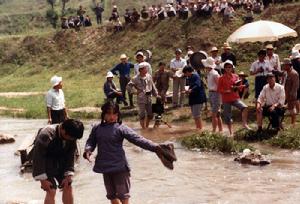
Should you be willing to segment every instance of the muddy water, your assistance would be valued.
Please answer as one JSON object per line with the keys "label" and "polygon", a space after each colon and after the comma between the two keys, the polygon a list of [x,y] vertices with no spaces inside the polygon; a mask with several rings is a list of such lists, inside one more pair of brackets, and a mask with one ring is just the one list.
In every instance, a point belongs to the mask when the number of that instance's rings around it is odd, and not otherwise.
{"label": "muddy water", "polygon": [[[294,151],[269,149],[273,163],[265,167],[243,166],[233,162],[233,157],[209,153],[194,152],[186,151],[178,145],[176,151],[178,158],[174,171],[170,171],[163,167],[154,153],[143,151],[129,143],[125,143],[125,148],[132,170],[132,180],[131,201],[135,204],[170,204],[233,203],[262,203],[266,204],[281,203],[300,203],[300,152]],[[43,203],[44,192],[40,189],[39,183],[34,181],[29,173],[21,175],[19,171],[19,157],[13,154],[24,138],[36,133],[37,129],[45,125],[46,120],[29,120],[0,118],[0,133],[17,134],[16,143],[0,146],[0,176],[1,180],[0,191],[0,204],[16,201],[33,204]],[[91,169],[93,165],[81,159],[77,167],[77,171],[74,183],[75,199],[75,204],[97,204],[108,203],[105,197],[105,191],[101,175],[93,173]],[[153,130],[143,132],[146,137],[159,141],[168,139],[172,140],[190,130],[190,127],[179,128],[175,126],[172,130],[162,127],[159,131]],[[80,143],[82,149],[93,121],[87,121],[84,139]],[[58,192],[57,203],[61,203],[60,198],[62,193]],[[135,124],[128,124],[138,129]]]}

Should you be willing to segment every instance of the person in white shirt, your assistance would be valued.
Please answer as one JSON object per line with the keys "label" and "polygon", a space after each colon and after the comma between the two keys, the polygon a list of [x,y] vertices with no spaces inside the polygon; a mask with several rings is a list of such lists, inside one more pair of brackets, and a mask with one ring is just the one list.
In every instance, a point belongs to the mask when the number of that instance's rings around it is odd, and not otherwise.
{"label": "person in white shirt", "polygon": [[152,77],[152,69],[151,65],[147,62],[145,60],[146,57],[144,56],[143,52],[137,52],[135,56],[136,58],[137,63],[135,64],[134,65],[134,74],[137,75],[140,73],[139,70],[139,64],[143,62],[145,62],[147,65],[147,73],[151,75]]}
{"label": "person in white shirt", "polygon": [[254,75],[255,77],[255,98],[257,99],[261,91],[265,84],[267,84],[266,77],[266,76],[268,73],[272,73],[273,69],[273,68],[268,61],[265,60],[266,55],[266,51],[264,50],[260,50],[258,53],[258,60],[252,63],[250,70],[250,75]]}
{"label": "person in white shirt", "polygon": [[220,55],[218,55],[218,48],[216,47],[212,47],[210,51],[211,55],[211,56],[214,60],[214,62],[216,66],[214,69],[221,75],[222,71],[222,65],[221,67],[222,60]]}
{"label": "person in white shirt", "polygon": [[271,123],[273,128],[279,130],[281,125],[280,122],[281,117],[283,117],[284,113],[283,106],[285,102],[285,91],[283,86],[275,82],[275,77],[273,73],[269,73],[267,76],[267,80],[268,84],[265,85],[259,95],[256,108],[257,116],[258,131],[262,131],[262,126],[263,116],[267,116],[271,118]]}
{"label": "person in white shirt", "polygon": [[[172,98],[173,103],[173,107],[175,108],[180,105],[181,106],[183,106],[184,95],[185,87],[186,80],[183,73],[182,72],[183,68],[187,65],[187,63],[185,59],[181,57],[182,53],[181,49],[176,49],[175,52],[175,58],[172,59],[170,63],[170,67],[174,74],[173,77],[173,100]],[[180,98],[178,103],[178,101],[179,95],[180,93]]]}
{"label": "person in white shirt", "polygon": [[201,60],[202,63],[207,70],[208,71],[207,78],[207,85],[209,92],[209,101],[211,105],[212,118],[212,122],[213,132],[215,132],[217,127],[218,127],[219,132],[223,131],[222,121],[220,113],[221,109],[221,102],[220,95],[217,91],[218,85],[218,80],[220,76],[216,70],[215,71],[216,65],[214,61],[216,61],[211,57],[209,57],[206,59]]}
{"label": "person in white shirt", "polygon": [[52,88],[47,92],[46,97],[46,101],[48,120],[48,124],[55,124],[60,123],[69,118],[66,110],[65,103],[64,93],[62,89],[62,77],[56,76],[56,75],[52,77],[50,81],[52,85]]}
{"label": "person in white shirt", "polygon": [[270,63],[270,64],[274,70],[281,71],[281,68],[280,59],[278,55],[274,53],[274,48],[272,44],[268,44],[266,47],[267,54],[266,57],[266,61]]}

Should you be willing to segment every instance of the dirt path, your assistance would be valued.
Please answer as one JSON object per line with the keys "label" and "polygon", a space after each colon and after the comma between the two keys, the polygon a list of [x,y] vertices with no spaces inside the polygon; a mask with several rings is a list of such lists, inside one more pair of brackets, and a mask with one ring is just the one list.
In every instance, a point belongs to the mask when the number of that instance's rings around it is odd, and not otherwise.
{"label": "dirt path", "polygon": [[0,106],[0,111],[8,111],[18,113],[24,112],[25,110],[26,109],[18,108],[12,108],[4,107]]}
{"label": "dirt path", "polygon": [[10,98],[19,97],[30,96],[39,95],[43,95],[46,93],[44,92],[0,92],[0,97],[5,97]]}

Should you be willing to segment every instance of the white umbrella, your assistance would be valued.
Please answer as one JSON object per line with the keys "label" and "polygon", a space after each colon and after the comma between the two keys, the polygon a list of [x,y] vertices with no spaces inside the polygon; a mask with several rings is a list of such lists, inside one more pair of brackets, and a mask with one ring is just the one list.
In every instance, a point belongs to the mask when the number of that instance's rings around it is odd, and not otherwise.
{"label": "white umbrella", "polygon": [[297,44],[291,49],[294,50],[298,50],[299,52],[300,48],[300,43],[298,44]]}
{"label": "white umbrella", "polygon": [[228,37],[227,42],[234,42],[238,43],[251,42],[257,42],[276,41],[280,38],[287,37],[297,37],[297,32],[294,30],[280,23],[269,21],[260,20],[255,22],[244,25],[238,29]]}

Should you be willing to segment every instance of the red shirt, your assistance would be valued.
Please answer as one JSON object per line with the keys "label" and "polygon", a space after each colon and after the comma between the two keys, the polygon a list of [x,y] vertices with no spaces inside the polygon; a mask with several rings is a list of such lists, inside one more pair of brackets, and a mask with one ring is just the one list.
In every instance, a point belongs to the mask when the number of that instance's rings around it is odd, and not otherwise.
{"label": "red shirt", "polygon": [[234,74],[228,75],[230,74],[225,74],[219,78],[218,85],[218,91],[221,95],[222,97],[222,102],[229,103],[227,102],[232,102],[240,98],[237,92],[234,92],[232,89],[232,87],[239,78],[238,79],[238,75]]}

